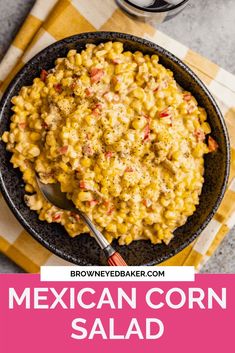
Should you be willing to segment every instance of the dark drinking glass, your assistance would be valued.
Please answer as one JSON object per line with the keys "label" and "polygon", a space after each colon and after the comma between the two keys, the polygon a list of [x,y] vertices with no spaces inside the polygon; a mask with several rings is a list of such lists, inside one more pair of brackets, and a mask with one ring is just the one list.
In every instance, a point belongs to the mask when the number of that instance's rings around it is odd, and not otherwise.
{"label": "dark drinking glass", "polygon": [[116,0],[116,1],[120,8],[124,11],[130,16],[136,19],[141,21],[151,23],[149,24],[155,25],[162,22],[170,19],[174,17],[183,10],[189,1],[190,0],[130,0]]}

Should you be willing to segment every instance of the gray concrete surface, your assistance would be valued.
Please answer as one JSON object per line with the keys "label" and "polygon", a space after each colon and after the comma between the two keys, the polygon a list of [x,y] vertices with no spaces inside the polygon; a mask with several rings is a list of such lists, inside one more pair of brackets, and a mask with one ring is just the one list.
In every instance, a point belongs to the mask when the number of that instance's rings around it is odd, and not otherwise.
{"label": "gray concrete surface", "polygon": [[[176,18],[159,26],[159,29],[172,37],[202,54],[234,74],[235,74],[235,0],[191,0],[190,5]],[[0,59],[3,55],[20,26],[32,5],[34,4],[35,0],[0,0]],[[204,267],[202,272],[215,273],[235,273],[235,228],[226,238],[213,256]],[[0,254],[0,272],[19,272],[23,271],[2,254]]]}

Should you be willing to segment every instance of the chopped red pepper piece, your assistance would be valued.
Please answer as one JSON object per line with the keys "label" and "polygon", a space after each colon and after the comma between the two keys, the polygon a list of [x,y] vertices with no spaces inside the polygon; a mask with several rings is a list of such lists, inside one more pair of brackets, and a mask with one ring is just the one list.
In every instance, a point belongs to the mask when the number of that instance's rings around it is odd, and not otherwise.
{"label": "chopped red pepper piece", "polygon": [[55,90],[59,93],[62,93],[63,89],[62,85],[61,84],[58,84],[54,85]]}
{"label": "chopped red pepper piece", "polygon": [[101,103],[98,103],[93,106],[92,114],[97,117],[98,116],[99,116],[103,107]]}
{"label": "chopped red pepper piece", "polygon": [[100,115],[100,111],[97,109],[93,109],[92,111],[92,115],[96,116],[96,117]]}
{"label": "chopped red pepper piece", "polygon": [[42,127],[47,130],[49,127],[47,123],[46,122],[42,122]]}
{"label": "chopped red pepper piece", "polygon": [[121,60],[120,62],[120,59],[116,58],[112,60],[112,63],[115,64],[120,64]]}
{"label": "chopped red pepper piece", "polygon": [[190,101],[192,97],[193,96],[189,93],[185,93],[184,95],[183,93],[183,97],[184,101]]}
{"label": "chopped red pepper piece", "polygon": [[110,201],[106,200],[104,201],[103,202],[103,203],[105,207],[109,207],[110,203]]}
{"label": "chopped red pepper piece", "polygon": [[161,118],[170,117],[171,115],[171,114],[168,108],[165,109],[159,113],[159,117]]}
{"label": "chopped red pepper piece", "polygon": [[118,94],[114,94],[113,98],[114,102],[118,102],[119,100],[120,99]]}
{"label": "chopped red pepper piece", "polygon": [[59,154],[64,155],[62,154],[66,154],[68,150],[68,146],[64,146],[60,148],[59,148],[58,152],[59,150]]}
{"label": "chopped red pepper piece", "polygon": [[147,200],[143,200],[142,203],[145,204],[143,205],[147,207]]}
{"label": "chopped red pepper piece", "polygon": [[21,130],[22,128],[22,130],[26,128],[27,124],[24,122],[25,123],[21,122],[23,123],[19,123],[19,125],[18,125]]}
{"label": "chopped red pepper piece", "polygon": [[59,213],[58,213],[54,214],[54,216],[52,217],[52,221],[60,221],[61,219],[61,214]]}
{"label": "chopped red pepper piece", "polygon": [[150,126],[149,121],[150,123],[150,117],[148,115],[144,115],[144,116],[147,120],[147,125],[145,126],[144,133],[144,141],[149,139],[150,133]]}
{"label": "chopped red pepper piece", "polygon": [[128,166],[125,170],[125,172],[133,172],[134,171],[133,168],[129,167]]}
{"label": "chopped red pepper piece", "polygon": [[103,107],[101,103],[97,103],[94,107],[94,109],[99,109],[100,111]]}
{"label": "chopped red pepper piece", "polygon": [[89,97],[92,95],[92,89],[90,88],[86,88],[85,91],[86,96]]}
{"label": "chopped red pepper piece", "polygon": [[194,135],[196,138],[198,143],[199,142],[204,141],[205,139],[205,134],[203,130],[199,129],[197,129],[198,130],[195,130]]}
{"label": "chopped red pepper piece", "polygon": [[96,83],[100,81],[104,74],[104,70],[99,68],[92,68],[90,71],[91,81],[92,83]]}
{"label": "chopped red pepper piece", "polygon": [[190,102],[189,104],[188,102],[187,113],[190,114],[194,112],[196,107],[194,103],[192,102]]}
{"label": "chopped red pepper piece", "polygon": [[150,126],[148,122],[144,130],[144,141],[148,140],[150,135]]}
{"label": "chopped red pepper piece", "polygon": [[160,87],[162,89],[166,89],[168,86],[168,81],[165,79],[161,82]]}
{"label": "chopped red pepper piece", "polygon": [[115,208],[114,207],[110,208],[107,212],[107,215],[110,215],[114,212]]}
{"label": "chopped red pepper piece", "polygon": [[215,140],[210,136],[208,138],[208,144],[209,152],[213,152],[217,150],[219,146]]}
{"label": "chopped red pepper piece", "polygon": [[40,76],[41,79],[44,83],[47,77],[48,73],[46,70],[42,69],[40,75]]}
{"label": "chopped red pepper piece", "polygon": [[[82,149],[83,153],[87,156],[92,156],[94,154],[94,150],[92,148],[89,144],[87,144],[83,146]],[[88,138],[89,140],[89,137]]]}
{"label": "chopped red pepper piece", "polygon": [[149,199],[144,199],[142,203],[147,207],[150,207],[152,203]]}
{"label": "chopped red pepper piece", "polygon": [[111,151],[108,151],[106,153],[105,151],[105,156],[106,158],[110,158],[115,154]]}
{"label": "chopped red pepper piece", "polygon": [[88,201],[88,205],[91,207],[92,207],[98,204],[98,200],[90,200],[92,201]]}
{"label": "chopped red pepper piece", "polygon": [[70,86],[71,90],[74,90],[76,86],[76,82],[73,82]]}
{"label": "chopped red pepper piece", "polygon": [[118,94],[114,94],[111,92],[107,92],[105,93],[104,93],[103,97],[109,102],[113,102],[111,101],[117,102],[119,101],[119,97]]}
{"label": "chopped red pepper piece", "polygon": [[78,221],[79,219],[80,221],[80,217],[77,213],[73,212],[70,212],[70,215]]}
{"label": "chopped red pepper piece", "polygon": [[103,203],[106,208],[108,208],[107,213],[107,215],[111,215],[115,209],[114,206],[109,202],[111,201],[105,200]]}
{"label": "chopped red pepper piece", "polygon": [[92,136],[90,133],[87,133],[86,136],[88,140],[90,140]]}
{"label": "chopped red pepper piece", "polygon": [[103,93],[105,94],[103,95],[105,99],[109,102],[111,102],[113,100],[113,96],[112,92],[105,92],[107,93]]}
{"label": "chopped red pepper piece", "polygon": [[86,189],[87,187],[86,183],[84,182],[86,181],[81,180],[79,183],[79,187],[82,189]]}

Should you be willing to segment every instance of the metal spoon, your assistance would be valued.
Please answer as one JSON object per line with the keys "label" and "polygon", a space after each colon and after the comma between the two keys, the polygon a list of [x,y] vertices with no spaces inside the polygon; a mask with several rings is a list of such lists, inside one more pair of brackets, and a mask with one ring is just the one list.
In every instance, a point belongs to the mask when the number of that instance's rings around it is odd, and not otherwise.
{"label": "metal spoon", "polygon": [[74,212],[74,213],[78,214],[83,221],[88,227],[93,235],[98,244],[103,251],[107,259],[108,264],[112,266],[128,266],[124,260],[118,252],[110,245],[106,239],[95,226],[90,219],[85,213],[80,210],[76,208],[73,202],[67,198],[66,193],[61,192],[60,185],[59,183],[51,184],[43,184],[36,175],[36,180],[39,188],[46,200],[55,206],[61,209]]}

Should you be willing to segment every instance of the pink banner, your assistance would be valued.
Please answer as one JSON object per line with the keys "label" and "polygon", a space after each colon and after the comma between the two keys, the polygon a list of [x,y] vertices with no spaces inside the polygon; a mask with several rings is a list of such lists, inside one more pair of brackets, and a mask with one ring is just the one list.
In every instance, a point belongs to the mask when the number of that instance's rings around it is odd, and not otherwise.
{"label": "pink banner", "polygon": [[89,353],[94,352],[99,353],[114,352],[157,353],[176,352],[185,353],[212,352],[233,352],[234,340],[235,314],[235,275],[196,275],[195,282],[182,283],[178,282],[165,283],[161,282],[120,282],[112,283],[102,282],[96,283],[40,282],[39,275],[21,274],[13,275],[0,275],[0,352],[5,353],[21,352],[28,353],[54,352],[59,353]]}

